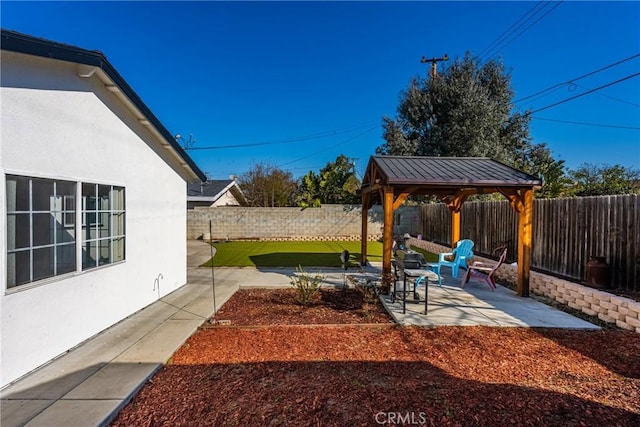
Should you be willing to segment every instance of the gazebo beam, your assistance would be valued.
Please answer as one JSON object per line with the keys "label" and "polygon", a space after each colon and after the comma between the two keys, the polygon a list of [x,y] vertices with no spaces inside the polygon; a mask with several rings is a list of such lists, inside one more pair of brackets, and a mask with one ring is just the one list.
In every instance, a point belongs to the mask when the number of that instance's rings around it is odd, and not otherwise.
{"label": "gazebo beam", "polygon": [[370,193],[378,191],[382,189],[383,187],[384,186],[377,183],[374,183],[362,189],[362,193]]}
{"label": "gazebo beam", "polygon": [[468,195],[473,194],[467,190],[461,189],[455,192],[453,196],[442,197],[442,199],[451,212],[451,247],[455,248],[457,243],[461,237],[461,213],[462,206]]}
{"label": "gazebo beam", "polygon": [[411,193],[412,192],[402,192],[397,196],[393,202],[393,211],[397,210],[400,206],[404,203]]}

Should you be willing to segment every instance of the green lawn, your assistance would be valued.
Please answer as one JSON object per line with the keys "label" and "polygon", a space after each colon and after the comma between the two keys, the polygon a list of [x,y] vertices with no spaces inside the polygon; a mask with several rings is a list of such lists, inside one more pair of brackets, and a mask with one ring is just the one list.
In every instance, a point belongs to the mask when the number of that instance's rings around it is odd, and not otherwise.
{"label": "green lawn", "polygon": [[[238,267],[245,266],[268,267],[295,267],[299,265],[303,267],[341,267],[340,255],[345,248],[350,254],[350,265],[356,265],[360,259],[361,242],[355,242],[321,241],[305,242],[288,241],[278,242],[256,241],[232,241],[230,242],[219,242],[212,244],[216,249],[216,254],[213,259],[215,266],[231,266]],[[382,262],[382,243],[376,241],[367,243],[367,257],[369,261]],[[211,267],[211,259],[202,266]]]}

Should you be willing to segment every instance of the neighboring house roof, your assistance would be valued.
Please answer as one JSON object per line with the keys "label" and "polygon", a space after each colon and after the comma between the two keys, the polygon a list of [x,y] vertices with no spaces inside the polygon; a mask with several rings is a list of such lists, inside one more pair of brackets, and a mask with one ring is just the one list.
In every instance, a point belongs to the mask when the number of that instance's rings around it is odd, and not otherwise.
{"label": "neighboring house roof", "polygon": [[200,202],[207,202],[214,203],[228,192],[231,192],[241,206],[247,206],[247,201],[242,191],[235,180],[209,180],[207,181],[196,181],[188,184],[187,195],[187,201]]}
{"label": "neighboring house roof", "polygon": [[541,186],[543,182],[539,178],[513,168],[490,158],[474,157],[431,157],[409,156],[372,156],[369,163],[363,182],[363,186],[374,184],[369,179],[374,168],[384,176],[386,183],[391,185],[398,184],[426,185],[448,187],[462,187],[466,186],[481,187],[506,186],[513,187],[522,187]]}
{"label": "neighboring house roof", "polygon": [[195,179],[207,180],[205,175],[177,142],[174,137],[157,118],[100,51],[88,50],[65,44],[38,38],[6,29],[1,29],[0,49],[50,59],[65,61],[79,64],[78,75],[82,77],[90,77],[95,74],[104,82],[107,90],[116,94],[129,108],[134,114],[140,123],[150,128],[157,138],[161,140],[163,145],[171,149],[184,168],[189,170]]}

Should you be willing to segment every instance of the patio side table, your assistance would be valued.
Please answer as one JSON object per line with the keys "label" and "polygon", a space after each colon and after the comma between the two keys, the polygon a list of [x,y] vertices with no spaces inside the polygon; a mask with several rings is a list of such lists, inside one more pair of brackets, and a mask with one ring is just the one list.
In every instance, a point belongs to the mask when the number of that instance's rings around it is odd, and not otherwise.
{"label": "patio side table", "polygon": [[407,289],[406,285],[407,277],[411,278],[415,278],[413,281],[413,289],[414,297],[417,296],[417,287],[419,282],[421,278],[424,278],[425,284],[425,307],[424,314],[427,315],[428,297],[428,288],[429,280],[435,281],[437,278],[440,284],[440,275],[433,271],[429,269],[403,269],[403,314],[406,314],[406,299]]}

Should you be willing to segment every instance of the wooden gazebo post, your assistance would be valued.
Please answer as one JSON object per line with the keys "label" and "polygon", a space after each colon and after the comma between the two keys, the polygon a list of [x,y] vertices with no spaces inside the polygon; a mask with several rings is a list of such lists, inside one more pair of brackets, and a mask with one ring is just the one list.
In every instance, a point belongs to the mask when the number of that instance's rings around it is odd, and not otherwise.
{"label": "wooden gazebo post", "polygon": [[533,199],[534,187],[515,190],[497,188],[500,193],[507,197],[513,210],[518,213],[517,277],[516,288],[516,292],[518,296],[525,297],[529,297],[530,274],[531,258],[533,239],[532,234],[533,210]]}
{"label": "wooden gazebo post", "polygon": [[362,200],[361,223],[361,258],[360,262],[361,266],[365,266],[367,261],[367,253],[368,231],[368,218],[369,200],[370,198],[368,193],[362,193],[361,200]]}
{"label": "wooden gazebo post", "polygon": [[522,199],[522,204],[518,213],[518,259],[517,263],[518,267],[517,286],[517,295],[523,297],[529,297],[530,271],[532,247],[532,233],[533,211],[533,189],[523,190]]}
{"label": "wooden gazebo post", "polygon": [[391,262],[393,239],[393,214],[417,188],[414,186],[398,189],[387,184],[384,188],[383,204],[384,214],[383,251],[383,266],[382,279],[384,288],[388,289],[392,281]]}
{"label": "wooden gazebo post", "polygon": [[394,194],[393,187],[387,185],[384,187],[383,194],[383,216],[384,220],[383,227],[383,257],[382,282],[384,290],[388,289],[392,281],[391,262],[393,235],[393,216]]}
{"label": "wooden gazebo post", "polygon": [[452,249],[456,247],[456,242],[460,241],[461,227],[461,219],[460,210],[452,210],[451,213],[451,245],[450,245]]}

